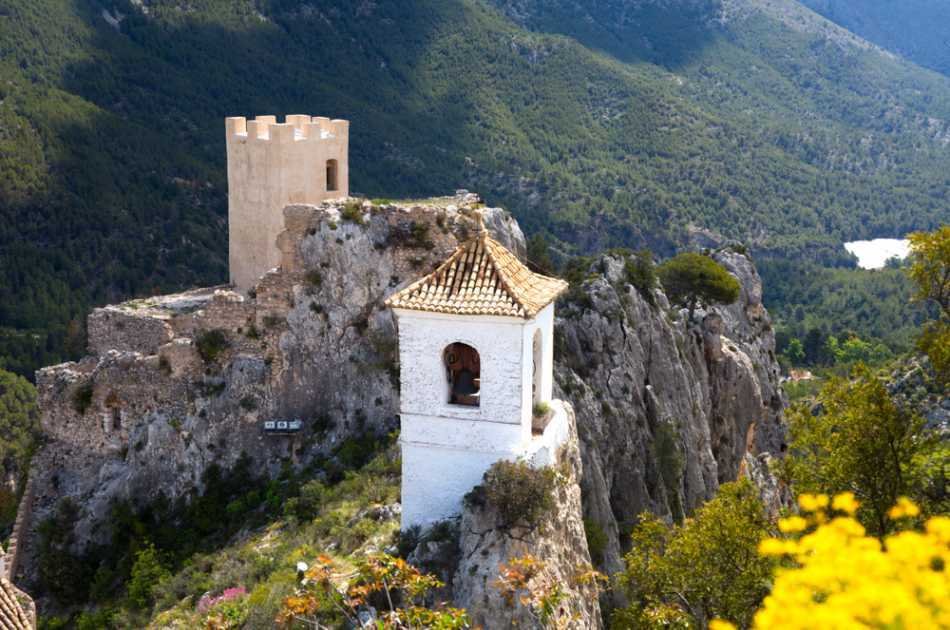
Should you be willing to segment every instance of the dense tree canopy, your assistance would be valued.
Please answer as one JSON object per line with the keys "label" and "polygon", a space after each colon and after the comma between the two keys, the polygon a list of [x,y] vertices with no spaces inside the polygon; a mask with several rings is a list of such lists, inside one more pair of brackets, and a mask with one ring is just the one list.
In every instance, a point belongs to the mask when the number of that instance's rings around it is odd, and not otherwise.
{"label": "dense tree canopy", "polygon": [[8,484],[11,480],[18,488],[38,436],[38,418],[35,391],[32,385],[23,378],[0,369],[0,539],[4,538],[11,525],[16,513],[17,497]]}
{"label": "dense tree canopy", "polygon": [[909,273],[917,288],[916,299],[934,304],[939,308],[939,313],[935,320],[927,323],[920,336],[918,345],[928,356],[939,380],[945,383],[950,382],[950,226],[944,226],[931,233],[914,233],[909,236],[912,253],[912,262]]}
{"label": "dense tree canopy", "polygon": [[[873,532],[881,536],[891,528],[886,514],[900,496],[913,495],[936,511],[948,508],[944,491],[947,453],[926,430],[923,419],[895,403],[883,382],[866,368],[859,367],[852,378],[834,378],[824,387],[819,396],[817,410],[802,404],[789,412],[790,455],[783,463],[785,475],[798,492],[834,494],[849,491],[862,503],[857,517]],[[944,460],[934,464],[934,457]]]}
{"label": "dense tree canopy", "polygon": [[755,487],[746,480],[722,485],[717,496],[680,525],[670,527],[652,514],[644,513],[632,536],[632,548],[625,557],[626,569],[620,579],[632,604],[614,612],[612,628],[687,627],[702,627],[714,618],[726,619],[743,627],[748,627],[755,609],[768,592],[773,560],[758,556],[758,544],[772,531]]}
{"label": "dense tree canopy", "polygon": [[912,255],[912,262],[909,273],[917,288],[917,299],[935,303],[940,309],[943,317],[950,318],[950,225],[946,225],[930,233],[920,232],[909,235]]}
{"label": "dense tree canopy", "polygon": [[912,350],[920,329],[931,310],[927,305],[912,300],[913,286],[903,268],[891,267],[873,270],[841,267],[835,268],[770,259],[757,259],[757,266],[763,282],[763,301],[768,308],[776,328],[777,350],[792,359],[786,350],[795,339],[801,344],[803,355],[792,361],[793,365],[821,366],[834,364],[837,360],[830,340],[833,336],[839,345],[855,337],[878,354],[879,345],[894,355]]}

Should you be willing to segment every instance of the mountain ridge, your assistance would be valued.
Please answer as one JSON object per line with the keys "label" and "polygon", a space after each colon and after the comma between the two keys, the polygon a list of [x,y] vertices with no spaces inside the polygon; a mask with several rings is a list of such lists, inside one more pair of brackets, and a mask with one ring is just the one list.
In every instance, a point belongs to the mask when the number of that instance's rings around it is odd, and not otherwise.
{"label": "mountain ridge", "polygon": [[342,4],[336,1],[116,2],[111,8],[89,0],[66,4],[44,1],[7,7],[2,23],[1,142],[8,159],[0,161],[0,259],[0,355],[21,375],[81,350],[83,314],[93,305],[224,280],[226,202],[222,118],[228,115],[308,111],[352,120],[353,189],[379,196],[430,196],[463,187],[483,191],[489,201],[511,208],[529,233],[546,233],[563,255],[618,246],[651,247],[664,256],[687,242],[691,224],[747,243],[758,253],[848,265],[840,241],[927,228],[945,220],[950,159],[950,81],[865,52],[856,54],[799,34],[756,9],[736,28],[705,18],[703,1],[684,19],[670,17],[682,3],[643,3],[650,11],[621,41],[637,42],[645,31],[665,33],[663,42],[647,41],[659,58],[623,60],[591,49],[576,37],[555,32],[531,32],[506,18],[495,4],[473,0],[408,5],[392,2]]}

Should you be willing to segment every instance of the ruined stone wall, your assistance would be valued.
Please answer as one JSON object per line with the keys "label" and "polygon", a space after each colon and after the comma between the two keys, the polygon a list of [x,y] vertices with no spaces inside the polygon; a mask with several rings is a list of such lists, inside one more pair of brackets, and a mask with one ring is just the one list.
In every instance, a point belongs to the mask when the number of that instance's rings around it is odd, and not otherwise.
{"label": "ruined stone wall", "polygon": [[21,540],[28,532],[32,524],[32,507],[34,495],[34,486],[32,477],[27,480],[18,508],[17,514],[12,532],[8,542],[7,553],[0,558],[0,578],[5,578],[12,582],[16,580],[20,563],[22,549]]}
{"label": "ruined stone wall", "polygon": [[91,354],[100,355],[110,350],[133,351],[145,354],[153,354],[157,348],[172,339],[173,333],[167,322],[157,317],[140,317],[119,308],[106,307],[95,309],[87,319],[88,349]]}

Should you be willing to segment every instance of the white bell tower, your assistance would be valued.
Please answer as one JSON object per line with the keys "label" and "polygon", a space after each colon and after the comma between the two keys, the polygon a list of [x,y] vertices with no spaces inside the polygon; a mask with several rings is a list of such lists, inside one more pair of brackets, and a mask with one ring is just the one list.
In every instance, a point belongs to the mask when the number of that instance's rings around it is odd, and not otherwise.
{"label": "white bell tower", "polygon": [[554,299],[568,287],[564,281],[533,273],[482,228],[474,237],[459,247],[437,270],[393,295],[387,302],[398,319],[401,378],[402,527],[425,526],[460,513],[463,496],[481,482],[484,472],[496,461],[527,456],[533,445],[532,424],[534,405],[552,401]]}

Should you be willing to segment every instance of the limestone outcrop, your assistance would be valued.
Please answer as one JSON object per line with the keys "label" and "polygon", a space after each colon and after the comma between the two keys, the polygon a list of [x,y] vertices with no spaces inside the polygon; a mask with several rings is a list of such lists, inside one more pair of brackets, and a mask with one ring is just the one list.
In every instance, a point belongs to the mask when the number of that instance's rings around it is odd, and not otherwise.
{"label": "limestone outcrop", "polygon": [[[784,449],[784,396],[779,385],[779,368],[774,355],[774,337],[769,318],[761,302],[761,281],[746,255],[725,251],[714,255],[742,284],[740,299],[734,304],[696,311],[694,324],[686,321],[686,310],[673,310],[659,289],[646,296],[626,282],[623,260],[607,255],[594,265],[592,277],[559,312],[557,343],[559,397],[572,401],[577,415],[584,472],[582,481],[585,515],[594,528],[603,530],[607,541],[598,566],[611,573],[622,568],[623,543],[641,511],[649,511],[671,518],[683,516],[714,495],[720,484],[737,478],[744,459],[778,454]],[[767,471],[760,466],[755,469],[774,483]]]}
{"label": "limestone outcrop", "polygon": [[[133,301],[96,310],[89,316],[90,354],[80,361],[45,368],[36,374],[41,421],[47,444],[33,459],[33,525],[48,518],[62,499],[71,498],[80,509],[75,538],[80,547],[109,536],[104,524],[115,499],[143,506],[161,496],[173,499],[201,490],[203,473],[213,464],[229,469],[243,453],[252,457],[256,471],[276,474],[283,465],[305,466],[319,456],[329,456],[346,438],[368,433],[386,433],[398,427],[397,353],[393,318],[382,302],[388,295],[436,267],[476,226],[473,209],[478,208],[494,236],[515,253],[524,253],[524,239],[516,222],[500,209],[483,208],[477,196],[463,192],[456,196],[409,204],[374,204],[357,200],[285,208],[286,231],[280,235],[281,267],[266,274],[246,295],[223,286]],[[25,544],[22,566],[28,577],[35,578],[37,539],[34,526]],[[302,421],[298,432],[269,431],[264,423]]]}
{"label": "limestone outcrop", "polygon": [[[582,467],[574,413],[569,404],[554,401],[567,417],[568,435],[552,464],[560,476],[556,485],[554,507],[534,528],[520,527],[506,528],[497,509],[482,502],[468,501],[461,517],[459,548],[459,563],[453,583],[453,604],[468,610],[474,627],[493,628],[539,628],[548,627],[590,629],[603,627],[598,600],[598,582],[591,572],[592,566],[584,529],[580,484]],[[533,568],[518,570],[530,577],[523,588],[514,593],[507,592],[498,582],[503,566],[518,567],[511,562],[526,559]],[[555,604],[548,623],[541,623],[540,601],[546,597]],[[535,606],[522,604],[521,597],[538,602]]]}

